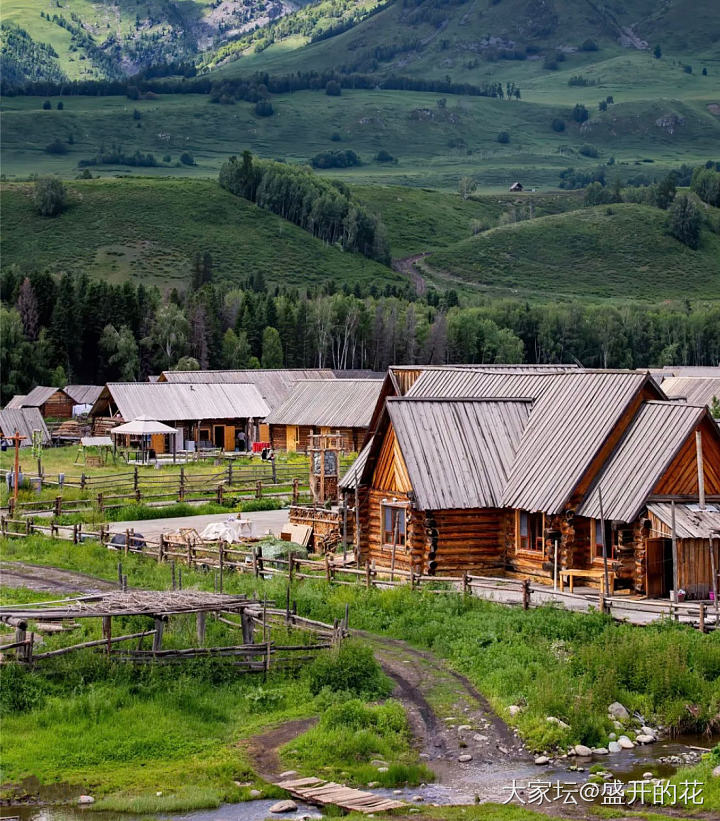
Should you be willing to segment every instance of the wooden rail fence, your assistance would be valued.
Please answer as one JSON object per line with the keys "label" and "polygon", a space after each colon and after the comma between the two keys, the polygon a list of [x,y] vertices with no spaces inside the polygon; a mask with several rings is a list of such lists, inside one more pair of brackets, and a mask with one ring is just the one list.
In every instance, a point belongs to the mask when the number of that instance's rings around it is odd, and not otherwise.
{"label": "wooden rail fence", "polygon": [[550,586],[531,583],[529,579],[506,577],[488,577],[465,573],[461,576],[438,576],[376,566],[370,561],[362,567],[348,565],[341,554],[325,554],[323,558],[304,559],[290,553],[287,558],[263,556],[260,544],[249,541],[242,546],[233,546],[223,541],[202,542],[182,541],[161,535],[157,541],[143,539],[141,545],[132,530],[126,530],[121,544],[109,544],[114,535],[105,524],[94,531],[80,525],[38,524],[30,518],[21,520],[0,516],[0,535],[20,539],[36,533],[70,540],[77,544],[86,540],[96,540],[125,554],[136,553],[159,561],[179,562],[192,568],[218,571],[220,593],[225,571],[241,572],[265,579],[280,576],[290,580],[323,580],[330,584],[385,588],[407,586],[411,589],[423,589],[432,594],[468,594],[494,602],[528,609],[550,604],[581,613],[599,609],[617,620],[641,625],[665,618],[694,626],[704,632],[720,628],[720,609],[717,602],[672,602],[664,600],[633,598],[626,596],[588,595],[555,590]]}

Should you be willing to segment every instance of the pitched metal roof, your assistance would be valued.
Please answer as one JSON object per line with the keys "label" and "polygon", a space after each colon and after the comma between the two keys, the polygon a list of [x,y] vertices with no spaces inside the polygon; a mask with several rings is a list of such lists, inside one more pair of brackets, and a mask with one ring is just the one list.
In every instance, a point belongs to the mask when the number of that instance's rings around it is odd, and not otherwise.
{"label": "pitched metal roof", "polygon": [[529,413],[531,401],[514,399],[413,399],[400,397],[388,399],[387,408],[400,449],[406,464],[418,507],[425,510],[497,507],[501,505],[502,495]]}
{"label": "pitched metal roof", "polygon": [[[675,504],[675,529],[678,539],[701,539],[718,538],[720,534],[720,504],[706,504],[705,508],[701,509],[698,504]],[[647,506],[649,511],[660,519],[669,529],[672,525],[672,505],[668,503],[651,503]]]}
{"label": "pitched metal roof", "polygon": [[125,422],[145,415],[160,421],[203,420],[207,419],[262,418],[267,415],[269,408],[254,385],[250,384],[179,384],[157,383],[108,383],[91,411],[94,416],[101,412],[99,406],[110,396]]}
{"label": "pitched metal roof", "polygon": [[51,438],[47,427],[38,407],[14,409],[6,408],[0,412],[0,430],[3,436],[13,436],[16,430],[27,439],[21,442],[21,447],[26,447],[32,445],[32,435],[34,430],[41,430],[43,444],[49,443]]}
{"label": "pitched metal roof", "polygon": [[98,398],[104,386],[88,385],[67,385],[64,390],[71,397],[75,404],[82,405],[87,404],[92,405]]}
{"label": "pitched metal roof", "polygon": [[577,511],[580,516],[600,519],[599,487],[602,491],[603,513],[606,519],[630,523],[636,519],[659,480],[693,430],[707,414],[707,408],[663,401],[645,403],[639,410],[630,426],[599,474],[586,498]]}
{"label": "pitched metal roof", "polygon": [[338,484],[341,490],[354,490],[359,484],[372,447],[373,438],[371,437],[366,444],[360,451],[356,459],[344,475],[340,479]]}
{"label": "pitched metal roof", "polygon": [[482,366],[471,368],[426,368],[408,391],[407,396],[442,397],[539,397],[563,372],[538,368],[526,369],[486,368]]}
{"label": "pitched metal roof", "polygon": [[54,387],[44,386],[37,386],[28,393],[22,401],[22,407],[39,407],[46,403],[55,393],[59,392],[64,393],[63,389]]}
{"label": "pitched metal roof", "polygon": [[16,394],[10,399],[6,405],[6,409],[18,409],[23,407],[23,403],[27,395]]}
{"label": "pitched metal roof", "polygon": [[274,409],[284,402],[297,382],[322,379],[333,380],[337,377],[331,369],[247,369],[243,370],[165,371],[159,376],[162,382],[197,384],[233,384],[242,383],[255,385],[270,409]]}
{"label": "pitched metal roof", "polygon": [[503,506],[553,514],[561,511],[624,412],[646,385],[655,390],[659,399],[664,399],[664,394],[648,374],[628,371],[581,371],[556,374],[534,404],[504,495]]}
{"label": "pitched metal roof", "polygon": [[720,398],[720,375],[713,377],[677,376],[668,377],[662,381],[662,389],[669,398],[684,398],[689,405],[710,405],[714,397]]}
{"label": "pitched metal roof", "polygon": [[265,421],[270,424],[305,425],[344,428],[368,428],[383,380],[367,379],[338,380],[309,380],[295,384],[286,400],[269,414]]}

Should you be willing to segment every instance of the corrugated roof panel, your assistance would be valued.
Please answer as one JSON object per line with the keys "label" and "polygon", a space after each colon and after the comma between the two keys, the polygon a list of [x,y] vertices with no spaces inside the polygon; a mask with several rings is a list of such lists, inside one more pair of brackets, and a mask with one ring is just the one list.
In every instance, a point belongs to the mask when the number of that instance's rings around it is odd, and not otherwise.
{"label": "corrugated roof panel", "polygon": [[29,408],[12,409],[6,408],[0,412],[0,430],[3,436],[8,437],[14,435],[16,430],[27,439],[21,442],[21,447],[26,447],[32,445],[32,435],[34,430],[41,430],[43,444],[49,443],[51,439],[48,429],[38,407]]}
{"label": "corrugated roof panel", "polygon": [[64,390],[72,399],[76,404],[81,405],[88,404],[92,405],[97,399],[102,391],[103,386],[89,385],[67,385]]}
{"label": "corrugated roof panel", "polygon": [[[720,504],[706,504],[705,509],[701,509],[698,504],[675,504],[675,529],[678,539],[702,539],[719,538],[720,530]],[[650,503],[647,509],[665,524],[669,530],[672,526],[672,505],[668,503]]]}
{"label": "corrugated roof panel", "polygon": [[712,377],[676,376],[664,379],[661,387],[669,398],[684,398],[689,405],[710,405],[714,397],[720,398],[720,375]]}
{"label": "corrugated roof panel", "polygon": [[19,409],[23,407],[23,402],[26,398],[26,395],[16,394],[10,399],[6,405],[6,409]]}
{"label": "corrugated roof panel", "polygon": [[[560,512],[589,467],[591,462],[614,429],[621,415],[646,384],[657,387],[647,374],[632,372],[582,371],[557,375],[535,403],[504,496],[504,506],[548,513]],[[662,398],[662,392],[657,388],[658,398]]]}
{"label": "corrugated roof panel", "polygon": [[46,403],[57,391],[63,391],[59,388],[46,386],[37,386],[30,391],[25,397],[22,402],[22,407],[39,407]]}
{"label": "corrugated roof panel", "polygon": [[270,410],[254,384],[181,384],[159,383],[108,383],[107,388],[123,419],[128,422],[143,415],[161,421],[250,418],[263,419]]}
{"label": "corrugated roof panel", "polygon": [[533,369],[529,370],[515,369],[511,370],[475,368],[449,369],[445,368],[435,369],[427,368],[420,376],[408,392],[407,396],[442,397],[538,397],[549,387],[558,376],[557,370],[549,370]]}
{"label": "corrugated roof panel", "polygon": [[357,458],[345,474],[339,479],[339,486],[341,490],[353,490],[359,483],[363,473],[365,465],[371,450],[373,440],[371,438],[359,453]]}
{"label": "corrugated roof panel", "polygon": [[504,400],[446,400],[390,398],[386,406],[404,459],[419,508],[425,510],[500,507],[503,492],[529,413],[530,401]]}
{"label": "corrugated roof panel", "polygon": [[688,437],[707,412],[704,408],[669,402],[647,402],[641,407],[631,425],[600,473],[583,503],[578,509],[578,515],[600,519],[599,488],[602,492],[604,518],[608,520],[631,522],[635,520],[658,481]]}
{"label": "corrugated roof panel", "polygon": [[343,428],[365,428],[369,425],[382,385],[382,380],[355,379],[353,380],[310,380],[297,383],[281,406],[272,411],[265,421],[270,424],[317,426]]}

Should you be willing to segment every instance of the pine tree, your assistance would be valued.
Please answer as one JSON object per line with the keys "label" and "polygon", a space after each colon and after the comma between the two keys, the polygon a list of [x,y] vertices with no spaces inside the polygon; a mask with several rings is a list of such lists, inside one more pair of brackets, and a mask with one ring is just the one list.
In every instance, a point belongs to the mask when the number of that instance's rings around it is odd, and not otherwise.
{"label": "pine tree", "polygon": [[274,369],[283,367],[283,358],[282,347],[279,332],[273,327],[269,326],[264,329],[262,339],[262,355],[261,362],[263,368]]}
{"label": "pine tree", "polygon": [[37,338],[39,327],[39,310],[37,301],[34,290],[28,277],[25,277],[20,287],[17,302],[17,309],[21,319],[25,336],[30,342]]}

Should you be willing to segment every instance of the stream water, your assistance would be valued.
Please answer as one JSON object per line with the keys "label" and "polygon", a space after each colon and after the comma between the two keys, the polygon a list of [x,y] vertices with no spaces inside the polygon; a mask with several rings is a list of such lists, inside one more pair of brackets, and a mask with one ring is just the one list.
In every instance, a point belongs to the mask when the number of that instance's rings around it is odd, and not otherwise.
{"label": "stream water", "polygon": [[[589,759],[576,758],[559,761],[547,766],[539,766],[524,761],[511,766],[476,762],[464,772],[458,764],[458,777],[454,784],[432,784],[400,790],[374,789],[375,793],[390,796],[413,803],[419,800],[426,804],[446,805],[473,804],[478,800],[504,802],[509,798],[509,788],[514,780],[520,790],[530,781],[561,782],[565,784],[582,784],[588,781],[592,764],[600,764],[621,782],[642,781],[644,772],[652,772],[654,778],[669,778],[681,766],[662,762],[658,759],[674,756],[683,757],[692,752],[702,753],[693,747],[712,748],[720,739],[694,736],[684,736],[673,740],[661,741],[606,756]],[[156,814],[149,816],[102,812],[61,802],[75,800],[78,793],[67,785],[59,784],[42,792],[47,804],[0,806],[0,819],[16,818],[20,821],[147,821],[151,818],[191,821],[263,821],[269,817],[281,819],[321,818],[320,809],[298,802],[298,811],[270,816],[269,809],[276,800],[256,800],[243,803],[223,805],[219,808],[186,813]],[[583,770],[568,770],[571,765]]]}

